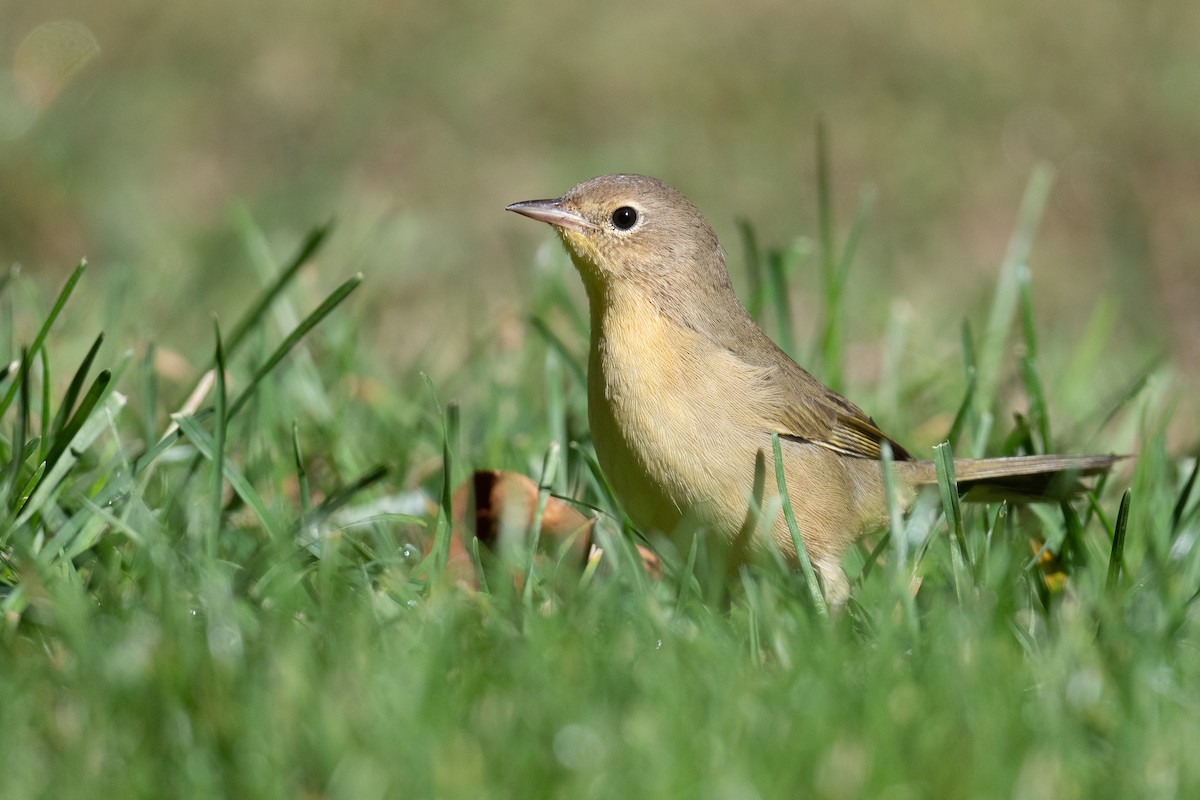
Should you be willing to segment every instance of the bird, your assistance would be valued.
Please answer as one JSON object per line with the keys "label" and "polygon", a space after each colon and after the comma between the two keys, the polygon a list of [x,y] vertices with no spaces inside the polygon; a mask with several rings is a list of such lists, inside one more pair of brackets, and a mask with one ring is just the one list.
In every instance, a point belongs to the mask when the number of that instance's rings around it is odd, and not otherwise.
{"label": "bird", "polygon": [[[718,239],[702,212],[675,188],[653,177],[617,173],[584,181],[557,198],[514,202],[506,210],[552,225],[582,279],[589,305],[590,329],[587,377],[588,417],[596,457],[630,518],[643,531],[669,535],[698,528],[739,553],[773,545],[793,564],[799,558],[776,489],[772,435],[778,435],[786,490],[805,550],[831,603],[844,603],[851,589],[841,565],[844,553],[866,533],[885,527],[888,507],[881,461],[885,444],[891,450],[899,503],[908,505],[920,486],[938,482],[934,461],[918,459],[880,429],[869,415],[793,361],[755,322],[734,291]],[[964,496],[1035,498],[1076,478],[1104,473],[1120,458],[1112,455],[1036,455],[954,460],[954,471]]]}

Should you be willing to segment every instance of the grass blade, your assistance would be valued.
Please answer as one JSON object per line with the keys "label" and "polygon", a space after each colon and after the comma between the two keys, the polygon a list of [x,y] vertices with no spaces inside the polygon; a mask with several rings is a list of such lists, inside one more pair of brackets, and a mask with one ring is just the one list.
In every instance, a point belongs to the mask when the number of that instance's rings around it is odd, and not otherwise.
{"label": "grass blade", "polygon": [[435,528],[433,544],[429,552],[413,573],[415,575],[428,575],[432,570],[432,575],[440,578],[444,573],[449,560],[449,552],[451,543],[453,510],[452,502],[454,485],[453,480],[454,467],[452,441],[449,422],[447,416],[443,411],[436,389],[427,373],[422,373],[422,377],[432,396],[442,433],[443,458],[442,463],[442,485],[439,497],[439,512]]}
{"label": "grass blade", "polygon": [[155,368],[155,346],[152,341],[147,347],[141,364],[141,384],[142,436],[144,441],[149,442],[157,439],[156,432],[157,428],[155,414],[157,406],[158,386],[158,377]]}
{"label": "grass blade", "polygon": [[822,119],[817,121],[816,132],[816,172],[818,211],[818,233],[821,252],[821,275],[826,299],[836,280],[837,259],[834,240],[834,218],[827,123]]}
{"label": "grass blade", "polygon": [[749,220],[743,218],[736,221],[742,243],[749,285],[748,297],[746,303],[747,309],[751,316],[761,324],[765,295],[765,288],[763,276],[763,260],[755,232]]}
{"label": "grass blade", "polygon": [[[280,531],[280,527],[269,512],[265,503],[249,481],[232,462],[223,461],[223,478],[228,481],[236,494],[252,509],[266,531],[271,538],[276,538]],[[191,415],[177,415],[176,419],[182,432],[192,443],[203,458],[215,461],[216,448],[214,439],[199,425],[202,417]]]}
{"label": "grass blade", "polygon": [[1106,587],[1109,592],[1113,591],[1117,586],[1123,566],[1123,557],[1131,497],[1131,490],[1127,489],[1122,497],[1115,526],[1113,530],[1113,538],[1107,574]]}
{"label": "grass blade", "polygon": [[359,286],[362,280],[362,274],[358,273],[342,284],[292,330],[264,363],[256,371],[247,386],[230,406],[227,418],[232,419],[247,403],[260,383],[307,334],[327,316]]}
{"label": "grass blade", "polygon": [[293,279],[300,268],[310,260],[323,245],[335,224],[331,221],[310,232],[292,259],[279,274],[273,283],[268,286],[232,329],[226,345],[226,355],[231,356],[236,352],[246,337],[259,321],[267,309]]}
{"label": "grass blade", "polygon": [[6,501],[20,480],[20,468],[25,462],[25,439],[29,434],[29,350],[23,347],[20,351],[20,365],[17,369],[17,379],[12,386],[14,390],[18,390],[17,419],[13,424],[12,445],[12,461],[9,465],[4,482],[0,487],[0,501]]}
{"label": "grass blade", "polygon": [[845,245],[837,259],[832,273],[825,277],[823,305],[824,323],[821,338],[821,353],[827,382],[836,391],[843,391],[843,297],[850,270],[874,203],[874,190],[868,189],[861,196]]}
{"label": "grass blade", "polygon": [[772,250],[768,255],[767,262],[771,297],[774,301],[775,313],[778,329],[778,345],[791,356],[796,354],[796,343],[792,323],[792,316],[787,277],[791,261],[786,252]]}
{"label": "grass blade", "polygon": [[778,433],[772,431],[772,443],[777,489],[782,504],[782,508],[796,554],[804,576],[812,603],[819,616],[827,619],[829,614],[823,591],[818,581],[794,515],[784,475],[781,445]]}
{"label": "grass blade", "polygon": [[543,516],[557,475],[560,458],[560,444],[552,440],[545,456],[539,483],[537,500],[529,531],[528,563],[523,590],[523,601],[528,608],[533,602],[533,585]]}
{"label": "grass blade", "polygon": [[104,340],[104,334],[100,333],[95,340],[72,379],[65,394],[60,407],[55,416],[49,431],[49,438],[54,439],[61,432],[69,419],[96,356]]}
{"label": "grass blade", "polygon": [[[40,351],[51,328],[74,290],[87,266],[86,260],[82,260],[67,281],[57,297],[52,309],[40,328],[28,350],[31,358]],[[0,403],[0,417],[1,419],[12,402],[20,384],[19,376],[10,386]],[[22,373],[28,370],[32,362],[30,357],[30,360],[22,359],[24,365],[21,369]]]}
{"label": "grass blade", "polygon": [[827,126],[824,120],[818,120],[816,130],[816,156],[818,216],[818,237],[820,249],[820,269],[821,287],[825,320],[821,337],[820,348],[824,381],[836,391],[842,391],[841,361],[839,352],[840,338],[839,298],[840,292],[836,251],[834,239],[834,216]]}
{"label": "grass blade", "polygon": [[92,406],[86,416],[82,413],[85,408],[82,404],[75,418],[79,420],[76,432],[72,435],[53,465],[48,467],[42,479],[28,501],[21,510],[15,523],[19,526],[28,521],[49,499],[51,494],[76,464],[80,456],[110,424],[109,420],[117,415],[126,402],[126,397],[111,390],[111,384],[106,382],[104,391],[98,393],[98,400],[103,397],[103,405]]}
{"label": "grass blade", "polygon": [[[545,378],[544,382],[547,419],[547,426],[551,442],[558,443],[567,441],[568,420],[559,357],[555,351],[551,350],[546,353],[545,362]],[[556,470],[556,480],[551,488],[560,493],[567,493],[567,469]]]}
{"label": "grass blade", "polygon": [[1133,402],[1147,387],[1151,378],[1161,365],[1162,359],[1156,358],[1144,367],[1142,371],[1108,404],[1108,410],[1096,428],[1096,436],[1107,427],[1120,412],[1124,408]]}
{"label": "grass blade", "polygon": [[306,468],[302,454],[299,436],[298,423],[293,419],[292,432],[292,440],[293,454],[297,477],[298,492],[301,505],[302,514],[307,515],[311,509],[311,495]]}
{"label": "grass blade", "polygon": [[964,567],[973,570],[971,554],[968,549],[955,473],[952,449],[948,442],[934,446],[934,461],[943,508],[949,526],[956,545],[951,551],[955,572],[955,583],[961,600],[963,596],[959,582],[960,573]]}
{"label": "grass blade", "polygon": [[1088,555],[1084,535],[1083,525],[1078,514],[1070,503],[1064,499],[1060,504],[1060,510],[1063,515],[1066,533],[1063,551],[1070,554],[1070,563],[1074,566],[1084,567],[1088,561]]}
{"label": "grass blade", "polygon": [[1030,403],[1029,415],[1040,440],[1040,449],[1036,449],[1032,452],[1052,452],[1052,447],[1050,437],[1048,411],[1042,383],[1036,371],[1036,361],[1038,350],[1037,334],[1034,322],[1030,289],[1030,272],[1027,266],[1022,264],[1017,271],[1018,294],[1025,349],[1021,362],[1021,374]]}
{"label": "grass blade", "polygon": [[215,342],[214,360],[216,367],[216,381],[214,393],[214,444],[213,449],[214,481],[212,501],[213,526],[208,538],[207,553],[210,558],[216,555],[222,525],[225,451],[227,429],[226,360],[218,320],[214,317],[213,322]]}
{"label": "grass blade", "polygon": [[957,410],[950,429],[947,434],[946,439],[952,445],[957,443],[969,418],[974,410],[974,397],[978,387],[977,355],[973,335],[969,322],[964,319],[961,326],[960,333],[961,344],[964,362],[964,371],[967,385],[963,398]]}
{"label": "grass blade", "polygon": [[384,465],[377,465],[346,485],[333,491],[301,521],[300,530],[308,526],[321,523],[352,500],[356,495],[385,477],[389,474],[389,469]]}
{"label": "grass blade", "polygon": [[1173,537],[1178,533],[1193,489],[1200,474],[1200,450],[1194,457],[1193,465],[1174,505],[1171,517],[1171,532]]}
{"label": "grass blade", "polygon": [[51,369],[49,353],[47,348],[43,348],[40,353],[41,363],[41,387],[42,391],[39,409],[40,424],[39,441],[39,450],[44,451],[49,434],[50,421],[51,417],[49,410],[51,406]]}
{"label": "grass blade", "polygon": [[[13,389],[19,389],[17,410],[12,443],[11,462],[2,485],[0,485],[0,504],[8,505],[8,499],[17,488],[20,480],[20,471],[26,457],[26,441],[29,416],[29,390],[28,386],[30,351],[23,348],[16,381],[13,385]],[[13,510],[17,510],[14,505]]]}
{"label": "grass blade", "polygon": [[1020,269],[1026,264],[1053,182],[1053,169],[1045,164],[1039,164],[1033,171],[1020,205],[1016,223],[1000,268],[994,299],[979,350],[979,388],[976,394],[977,410],[981,413],[989,410],[996,397],[1001,363],[1018,303]]}
{"label": "grass blade", "polygon": [[557,352],[570,369],[571,373],[579,384],[586,387],[587,380],[585,367],[581,365],[575,356],[561,339],[552,331],[541,317],[535,316],[529,320],[535,330],[546,342],[551,349]]}
{"label": "grass blade", "polygon": [[91,414],[93,410],[109,390],[112,380],[112,372],[103,369],[98,375],[73,416],[55,436],[46,458],[47,463],[51,468],[55,465]]}

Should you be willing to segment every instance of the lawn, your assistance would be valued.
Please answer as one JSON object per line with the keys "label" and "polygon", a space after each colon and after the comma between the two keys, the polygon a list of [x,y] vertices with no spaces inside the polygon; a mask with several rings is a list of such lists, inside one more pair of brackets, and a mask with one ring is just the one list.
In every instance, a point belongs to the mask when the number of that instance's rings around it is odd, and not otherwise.
{"label": "lawn", "polygon": [[[674,17],[655,11],[630,31],[616,8],[596,12],[577,41],[568,10],[385,11],[357,2],[341,15],[311,5],[222,28],[237,12],[149,11],[130,1],[103,17],[63,4],[97,39],[98,55],[72,39],[79,63],[31,118],[3,117],[0,253],[0,797],[260,797],[1167,798],[1200,796],[1200,616],[1200,515],[1191,317],[1177,311],[1197,285],[1184,268],[1194,256],[1184,142],[1200,123],[1188,109],[1188,8],[1152,15],[1114,6],[1068,36],[1033,10],[1014,15],[989,41],[999,3],[953,12],[927,30],[898,11],[784,12],[780,29],[830,32],[796,55],[762,9],[706,11],[727,23],[711,45],[728,56],[763,41],[754,58],[719,69],[696,34],[662,37]],[[1068,504],[961,506],[933,491],[846,557],[851,602],[827,616],[814,603],[804,576],[767,556],[731,571],[706,547],[686,548],[628,525],[595,464],[586,418],[587,309],[569,261],[549,234],[503,213],[506,202],[556,194],[593,173],[626,168],[659,173],[691,194],[721,234],[740,295],[773,338],[925,458],[946,440],[958,456],[1051,452],[1128,452],[1114,473]],[[594,521],[599,554],[581,569],[564,543],[516,517],[493,548],[465,541],[466,567],[447,568],[454,490],[482,468],[519,472],[537,483],[537,508],[563,500]],[[1108,69],[1086,70],[1094,44],[1143,68],[1111,92],[1140,99],[1141,127],[1101,101]],[[614,81],[585,67],[605,53],[626,56],[648,83]],[[846,60],[837,43],[876,46],[893,79]],[[13,50],[40,19],[5,10]],[[961,59],[956,36],[981,47],[968,72],[938,70]],[[1064,73],[1040,73],[1044,42],[1061,45]],[[667,91],[687,63],[704,73],[679,96]],[[661,94],[673,99],[648,117],[629,110]],[[644,570],[637,545],[657,553],[658,574]],[[570,108],[558,80],[595,106]],[[520,33],[544,13],[546,25],[526,44]],[[383,47],[395,25],[408,47]],[[559,73],[530,72],[543,54]],[[1082,131],[1104,131],[1103,152]]]}

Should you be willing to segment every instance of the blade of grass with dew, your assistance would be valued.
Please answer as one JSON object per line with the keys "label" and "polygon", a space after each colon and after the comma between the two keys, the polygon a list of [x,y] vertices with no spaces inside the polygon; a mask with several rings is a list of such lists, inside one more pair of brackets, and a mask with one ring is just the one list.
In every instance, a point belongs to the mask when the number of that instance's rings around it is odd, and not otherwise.
{"label": "blade of grass with dew", "polygon": [[772,431],[772,446],[777,489],[788,528],[803,574],[813,606],[819,616],[827,618],[829,613],[822,589],[818,581],[796,521],[792,508],[783,470],[782,450],[778,433]]}
{"label": "blade of grass with dew", "polygon": [[[27,348],[31,359],[22,359],[23,366],[22,371],[27,371],[32,362],[31,358],[38,353],[44,345],[47,335],[68,301],[85,270],[87,265],[86,260],[82,260],[65,283],[63,288],[59,293],[54,304],[35,337],[32,344]],[[13,400],[19,385],[19,381],[13,383],[0,401],[0,418],[2,418]]]}

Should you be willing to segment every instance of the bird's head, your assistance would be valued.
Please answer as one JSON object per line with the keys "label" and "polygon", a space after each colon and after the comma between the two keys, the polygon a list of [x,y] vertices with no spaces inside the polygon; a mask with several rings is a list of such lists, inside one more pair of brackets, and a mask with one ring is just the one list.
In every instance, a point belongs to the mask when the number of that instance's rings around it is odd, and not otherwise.
{"label": "bird's head", "polygon": [[661,291],[684,290],[697,284],[729,283],[718,240],[701,212],[676,189],[656,179],[639,175],[621,174],[596,177],[579,184],[557,199],[524,201],[507,206],[508,210],[554,225],[590,292],[632,282]]}

